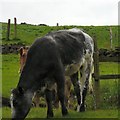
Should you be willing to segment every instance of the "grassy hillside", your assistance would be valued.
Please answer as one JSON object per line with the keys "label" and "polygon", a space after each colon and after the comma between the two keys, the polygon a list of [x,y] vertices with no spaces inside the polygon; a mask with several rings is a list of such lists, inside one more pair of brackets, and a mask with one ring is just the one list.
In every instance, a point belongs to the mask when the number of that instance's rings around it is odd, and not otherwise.
{"label": "grassy hillside", "polygon": [[[2,30],[2,39],[3,44],[10,43],[8,44],[13,43],[23,43],[27,45],[31,45],[36,38],[44,36],[46,34],[51,31],[54,31],[62,29],[68,29],[76,27],[82,29],[87,33],[93,37],[94,36],[96,36],[96,40],[97,38],[99,48],[110,48],[110,34],[109,32],[110,26],[57,26],[59,27],[51,26],[39,26],[35,25],[21,24],[17,25],[17,39],[14,38],[14,26],[12,23],[11,25],[10,40],[6,40],[7,25],[6,23],[2,23],[2,29],[1,28],[0,30]],[[113,47],[118,46],[118,26],[111,26],[113,34]]]}

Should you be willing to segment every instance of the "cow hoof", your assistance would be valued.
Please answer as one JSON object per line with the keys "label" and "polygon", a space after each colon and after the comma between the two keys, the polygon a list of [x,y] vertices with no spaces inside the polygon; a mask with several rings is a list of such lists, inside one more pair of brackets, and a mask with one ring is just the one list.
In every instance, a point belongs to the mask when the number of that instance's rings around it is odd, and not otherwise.
{"label": "cow hoof", "polygon": [[76,111],[77,111],[77,106],[73,109]]}
{"label": "cow hoof", "polygon": [[47,115],[47,119],[52,118],[54,117],[51,115]]}
{"label": "cow hoof", "polygon": [[53,113],[49,113],[48,115],[47,113],[47,118],[52,118],[54,116]]}
{"label": "cow hoof", "polygon": [[85,107],[86,106],[82,105],[80,107],[80,112],[84,112],[85,111]]}
{"label": "cow hoof", "polygon": [[64,116],[68,115],[68,112],[66,108],[63,112],[62,110],[62,115]]}

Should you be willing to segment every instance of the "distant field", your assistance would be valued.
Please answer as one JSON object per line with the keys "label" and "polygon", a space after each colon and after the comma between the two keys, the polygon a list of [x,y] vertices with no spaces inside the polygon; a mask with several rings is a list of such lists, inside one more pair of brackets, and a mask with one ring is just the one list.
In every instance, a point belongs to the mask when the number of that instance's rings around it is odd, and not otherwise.
{"label": "distant field", "polygon": [[[2,24],[2,29],[1,28],[0,30],[2,30],[2,39],[3,44],[10,43],[8,44],[13,43],[23,43],[27,45],[31,45],[36,38],[44,36],[46,34],[51,31],[54,31],[62,29],[68,29],[77,27],[78,28],[82,29],[87,33],[93,37],[94,36],[96,36],[96,40],[98,41],[98,47],[101,48],[110,48],[110,31],[109,33],[110,26],[57,26],[59,27],[51,26],[44,26],[28,25],[29,24],[23,25],[17,25],[17,39],[14,39],[14,26],[12,23],[11,25],[10,40],[6,40],[6,38],[7,24],[5,23]],[[111,26],[113,35],[113,47],[118,46],[118,45],[120,42],[119,40],[118,42],[118,26]]]}

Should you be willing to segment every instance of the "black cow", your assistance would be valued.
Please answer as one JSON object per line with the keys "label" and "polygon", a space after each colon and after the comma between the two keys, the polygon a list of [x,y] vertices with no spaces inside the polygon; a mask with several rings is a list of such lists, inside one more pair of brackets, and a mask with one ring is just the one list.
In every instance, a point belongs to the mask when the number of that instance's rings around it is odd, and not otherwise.
{"label": "black cow", "polygon": [[[46,95],[46,99],[48,108],[47,113],[47,117],[53,117],[52,102],[52,92],[51,92],[55,83],[57,84],[57,89],[58,97],[61,103],[62,113],[62,115],[67,115],[68,113],[67,109],[65,105],[64,89],[65,83],[65,76],[69,76],[74,86],[74,88],[77,98],[78,104],[77,111],[85,111],[85,107],[84,103],[86,94],[87,92],[89,81],[91,75],[93,59],[92,60],[93,54],[93,41],[91,37],[85,33],[78,29],[74,28],[75,29],[65,30],[60,30],[55,32],[51,32],[49,33],[45,36],[41,38],[39,38],[33,43],[28,52],[27,57],[26,63],[23,69],[17,86],[12,92],[10,100],[11,100],[12,116],[13,119],[23,118],[24,119],[28,113],[30,109],[33,95],[33,93],[39,89],[41,89],[44,87]],[[78,73],[80,69],[81,77],[80,81],[78,78]]]}

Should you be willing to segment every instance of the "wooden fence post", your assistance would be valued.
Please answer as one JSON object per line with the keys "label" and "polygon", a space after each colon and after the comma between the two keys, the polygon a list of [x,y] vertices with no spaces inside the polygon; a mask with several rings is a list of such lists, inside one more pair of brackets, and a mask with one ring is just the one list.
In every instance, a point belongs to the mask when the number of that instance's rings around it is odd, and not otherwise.
{"label": "wooden fence post", "polygon": [[8,19],[7,32],[6,36],[6,40],[9,40],[10,34],[10,19]]}
{"label": "wooden fence post", "polygon": [[112,28],[110,26],[110,48],[113,49],[112,40]]}
{"label": "wooden fence post", "polygon": [[17,37],[17,20],[18,19],[14,18],[14,39],[18,38]]}
{"label": "wooden fence post", "polygon": [[99,73],[99,53],[97,45],[96,37],[94,37],[94,57],[93,55],[94,61],[94,80],[95,78],[94,83],[94,88],[95,96],[96,108],[99,109],[100,107],[100,86]]}
{"label": "wooden fence post", "polygon": [[57,23],[56,26],[59,26],[59,23]]}

